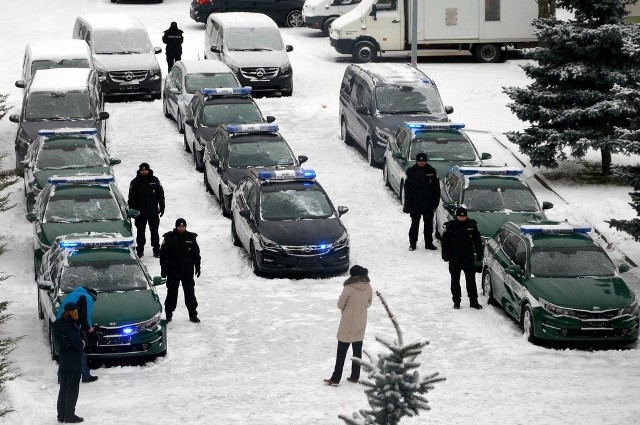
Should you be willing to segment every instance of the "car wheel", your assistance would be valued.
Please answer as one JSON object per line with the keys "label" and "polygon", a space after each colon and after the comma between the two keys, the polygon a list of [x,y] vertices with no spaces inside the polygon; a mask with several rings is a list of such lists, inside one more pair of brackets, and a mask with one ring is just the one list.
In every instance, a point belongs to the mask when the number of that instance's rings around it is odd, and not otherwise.
{"label": "car wheel", "polygon": [[528,341],[534,344],[539,340],[536,338],[534,329],[535,329],[534,325],[534,321],[532,311],[530,305],[526,304],[523,312],[522,319],[522,323],[523,331],[524,335]]}
{"label": "car wheel", "polygon": [[58,359],[58,355],[56,354],[55,345],[55,339],[53,335],[53,323],[49,322],[49,337],[50,351],[51,359],[55,361],[59,360]]}
{"label": "car wheel", "polygon": [[302,16],[302,11],[300,10],[293,10],[288,13],[288,14],[286,18],[286,22],[285,23],[287,27],[300,27],[304,25],[303,19]]}
{"label": "car wheel", "polygon": [[163,110],[164,116],[167,118],[171,118],[172,120],[172,117],[168,110],[167,105],[166,97],[163,97]]}
{"label": "car wheel", "polygon": [[183,138],[184,143],[185,151],[191,153],[191,150],[188,143],[186,136],[184,133]]}
{"label": "car wheel", "polygon": [[231,217],[231,212],[226,206],[225,198],[224,193],[221,186],[220,185],[218,189],[219,197],[218,199],[220,204],[222,213],[224,217]]}
{"label": "car wheel", "polygon": [[[24,154],[20,152],[20,151],[16,146],[15,150],[16,164],[16,170],[20,170],[20,162],[24,160],[25,155]],[[19,172],[22,173],[22,171]]]}
{"label": "car wheel", "polygon": [[377,54],[377,50],[373,43],[366,41],[361,41],[356,43],[353,49],[352,54],[353,59],[357,62],[364,63],[369,62],[374,60]]}
{"label": "car wheel", "polygon": [[383,180],[386,187],[392,189],[392,187],[389,178],[388,164],[385,160],[383,166]]}
{"label": "car wheel", "polygon": [[199,160],[200,156],[201,156],[200,151],[199,151],[194,148],[193,150],[193,154],[194,164],[196,171],[201,172],[203,172],[204,168],[204,167]]}
{"label": "car wheel", "polygon": [[259,276],[261,272],[257,263],[257,259],[253,243],[251,243],[250,248],[250,257],[251,265],[253,272],[256,276]]}
{"label": "car wheel", "polygon": [[472,49],[472,53],[474,57],[477,62],[486,63],[493,63],[502,62],[504,59],[504,55],[501,48],[501,44],[475,44]]}
{"label": "car wheel", "polygon": [[177,124],[177,128],[180,134],[184,134],[185,131],[181,114],[182,113],[178,112],[176,120]]}
{"label": "car wheel", "polygon": [[482,283],[483,295],[487,296],[487,301],[489,305],[497,305],[497,303],[493,296],[492,281],[490,272],[488,268],[484,270],[482,277]]}
{"label": "car wheel", "polygon": [[213,192],[213,191],[208,181],[208,177],[206,169],[206,167],[204,168],[203,177],[204,181],[205,189],[207,193],[212,194]]}
{"label": "car wheel", "polygon": [[328,36],[329,34],[331,24],[335,21],[336,17],[329,17],[323,24],[321,30],[323,34],[323,35]]}
{"label": "car wheel", "polygon": [[379,164],[375,159],[374,153],[372,145],[370,138],[367,142],[366,148],[367,160],[368,164],[373,167],[377,167]]}
{"label": "car wheel", "polygon": [[159,94],[152,94],[151,96],[152,100],[158,100],[162,98],[161,94],[157,93]]}
{"label": "car wheel", "polygon": [[238,247],[242,246],[241,242],[237,234],[235,223],[235,220],[232,219],[231,224],[231,230],[232,242],[234,246]]}
{"label": "car wheel", "polygon": [[342,117],[344,118],[341,119],[340,134],[341,139],[346,145],[351,146],[353,145],[353,140],[347,129],[347,123],[346,118]]}
{"label": "car wheel", "polygon": [[293,89],[290,90],[282,91],[281,90],[281,95],[284,97],[291,97],[292,95]]}

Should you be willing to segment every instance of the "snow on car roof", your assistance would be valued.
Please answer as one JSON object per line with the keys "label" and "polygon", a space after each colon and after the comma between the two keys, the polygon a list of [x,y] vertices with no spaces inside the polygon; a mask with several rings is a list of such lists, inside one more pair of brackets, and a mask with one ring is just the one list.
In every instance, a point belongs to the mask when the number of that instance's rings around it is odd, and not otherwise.
{"label": "snow on car roof", "polygon": [[430,78],[425,75],[420,71],[410,65],[397,63],[367,63],[357,65],[365,71],[377,76],[386,82],[391,83],[415,83],[419,81],[426,80],[430,82]]}
{"label": "snow on car roof", "polygon": [[53,90],[57,91],[86,90],[88,77],[93,70],[86,68],[59,68],[57,69],[44,69],[36,71],[29,87],[29,92],[44,91],[49,91]]}
{"label": "snow on car roof", "polygon": [[30,53],[32,61],[43,59],[51,60],[85,58],[90,58],[90,53],[88,45],[84,40],[72,39],[60,39],[58,40],[52,40],[32,41],[27,45],[27,49]]}
{"label": "snow on car roof", "polygon": [[83,15],[80,17],[90,24],[95,29],[107,29],[121,31],[133,27],[140,27],[144,28],[144,25],[136,17],[127,14],[113,13],[102,13],[100,14],[91,14]]}
{"label": "snow on car roof", "polygon": [[181,62],[184,66],[188,74],[193,73],[206,73],[210,72],[221,73],[226,73],[224,72],[232,73],[229,67],[224,63],[220,61],[216,60],[185,60]]}
{"label": "snow on car roof", "polygon": [[268,27],[278,28],[276,23],[268,16],[260,13],[240,12],[228,12],[224,13],[219,13],[211,14],[210,19],[214,18],[228,28],[233,27],[245,28]]}

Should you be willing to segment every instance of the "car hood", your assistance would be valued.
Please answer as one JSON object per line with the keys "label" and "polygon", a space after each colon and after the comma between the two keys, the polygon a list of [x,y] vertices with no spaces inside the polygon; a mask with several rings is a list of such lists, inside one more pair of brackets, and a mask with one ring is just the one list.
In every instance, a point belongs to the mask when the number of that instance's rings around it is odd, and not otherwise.
{"label": "car hood", "polygon": [[162,310],[161,305],[153,290],[143,290],[120,292],[111,292],[99,293],[98,298],[94,305],[92,313],[92,320],[95,325],[108,327],[129,325],[146,321],[152,318]]}
{"label": "car hood", "polygon": [[290,62],[289,61],[286,51],[262,51],[258,52],[250,51],[225,51],[225,55],[229,63],[238,67],[280,67]]}
{"label": "car hood", "polygon": [[261,221],[259,228],[261,234],[267,238],[281,245],[310,245],[331,244],[337,241],[343,234],[345,230],[338,218],[330,218],[328,219],[305,220],[289,221]]}
{"label": "car hood", "polygon": [[484,237],[492,237],[498,229],[505,223],[509,221],[517,223],[538,222],[546,219],[542,212],[529,212],[525,213],[521,212],[485,212],[469,211],[468,217],[477,221],[480,234]]}
{"label": "car hood", "polygon": [[603,278],[590,277],[576,278],[531,278],[527,285],[532,295],[561,307],[584,310],[593,311],[594,307],[598,307],[600,311],[623,308],[629,305],[633,298],[633,294],[623,280],[619,276]]}
{"label": "car hood", "polygon": [[122,71],[147,70],[159,66],[156,57],[154,53],[144,53],[140,54],[121,54],[111,55],[99,54],[93,55],[94,66],[109,71]]}
{"label": "car hood", "polygon": [[131,226],[126,220],[120,220],[116,221],[85,222],[75,223],[42,223],[40,224],[43,234],[46,239],[45,243],[49,245],[54,241],[57,236],[73,233],[99,232],[112,233],[119,233],[123,236],[127,237],[132,236]]}
{"label": "car hood", "polygon": [[31,140],[34,140],[38,135],[38,131],[42,129],[49,129],[53,130],[61,128],[71,127],[76,128],[100,128],[95,119],[83,119],[73,120],[57,120],[35,121],[22,121],[21,126]]}
{"label": "car hood", "polygon": [[33,173],[34,179],[34,186],[41,190],[46,185],[49,178],[54,176],[63,177],[70,176],[89,175],[93,176],[105,174],[108,175],[112,175],[111,167],[106,166],[102,167],[79,168],[67,169],[48,169],[38,170]]}

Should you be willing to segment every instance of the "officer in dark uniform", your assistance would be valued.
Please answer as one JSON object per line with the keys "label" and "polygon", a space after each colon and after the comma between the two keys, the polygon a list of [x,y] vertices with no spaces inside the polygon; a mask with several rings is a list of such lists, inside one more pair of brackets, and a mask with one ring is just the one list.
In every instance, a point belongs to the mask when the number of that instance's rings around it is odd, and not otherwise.
{"label": "officer in dark uniform", "polygon": [[59,350],[59,370],[58,374],[60,383],[57,405],[57,422],[76,423],[82,422],[83,418],[75,415],[75,409],[79,393],[79,386],[81,377],[82,359],[85,344],[81,336],[77,305],[72,302],[65,304],[63,315],[53,323],[53,334],[55,343]]}
{"label": "officer in dark uniform", "polygon": [[164,36],[163,34],[162,40],[166,45],[166,54],[168,66],[168,70],[171,70],[175,62],[181,60],[183,38],[183,31],[179,29],[176,22],[171,22],[169,29],[164,31]]}
{"label": "officer in dark uniform", "polygon": [[424,223],[424,232],[425,248],[431,250],[438,249],[434,246],[432,237],[433,229],[433,219],[434,213],[440,201],[440,188],[439,181],[436,170],[427,163],[427,153],[418,153],[416,156],[416,164],[406,170],[406,174],[407,178],[404,187],[404,201],[403,212],[410,214],[411,220],[411,226],[409,231],[410,251],[415,250],[418,238],[420,222],[422,216]]}
{"label": "officer in dark uniform", "polygon": [[449,271],[451,275],[451,290],[454,309],[459,309],[461,300],[460,274],[462,270],[465,275],[467,293],[470,301],[470,307],[477,309],[483,309],[477,300],[478,295],[475,280],[475,259],[482,260],[483,245],[476,221],[467,217],[467,209],[459,206],[455,211],[456,218],[445,223],[445,228],[442,238],[442,258],[445,262],[449,262]]}
{"label": "officer in dark uniform", "polygon": [[198,234],[186,231],[187,223],[182,217],[176,220],[174,230],[163,235],[164,239],[160,251],[161,277],[167,277],[167,295],[165,301],[165,309],[167,322],[172,321],[172,316],[177,304],[178,290],[181,281],[185,298],[185,304],[189,313],[190,321],[196,323],[200,322],[197,311],[198,304],[195,295],[194,269],[197,277],[201,275],[201,261],[200,250],[196,240]]}
{"label": "officer in dark uniform", "polygon": [[147,223],[148,223],[151,236],[151,243],[154,257],[159,257],[159,248],[160,246],[158,228],[160,223],[160,219],[163,215],[165,210],[165,202],[164,191],[159,179],[155,176],[148,163],[141,163],[136,176],[130,183],[128,199],[128,206],[141,212],[135,219],[135,225],[137,229],[137,235],[136,239],[137,247],[137,253],[141,258],[144,254],[144,246],[146,242],[145,234]]}

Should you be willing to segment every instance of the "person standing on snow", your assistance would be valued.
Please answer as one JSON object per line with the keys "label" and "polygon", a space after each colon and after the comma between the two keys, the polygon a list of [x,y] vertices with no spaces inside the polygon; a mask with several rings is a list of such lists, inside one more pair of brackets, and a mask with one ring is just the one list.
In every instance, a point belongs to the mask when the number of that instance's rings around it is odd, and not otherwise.
{"label": "person standing on snow", "polygon": [[410,213],[411,223],[409,234],[410,245],[409,250],[415,251],[419,233],[420,220],[422,217],[424,224],[424,234],[425,248],[429,250],[436,250],[432,237],[433,229],[433,221],[434,213],[440,201],[440,188],[439,181],[436,170],[427,163],[427,153],[418,153],[416,156],[416,164],[406,170],[406,174],[407,178],[404,186],[404,198],[403,213]]}
{"label": "person standing on snow", "polygon": [[131,182],[129,187],[128,202],[129,208],[137,210],[141,213],[135,219],[135,225],[137,230],[136,241],[136,250],[139,257],[144,256],[144,248],[146,241],[145,235],[147,223],[149,227],[154,258],[158,258],[160,246],[158,228],[159,230],[160,219],[163,215],[165,210],[165,202],[164,191],[159,179],[155,176],[148,163],[141,163],[136,176]]}
{"label": "person standing on snow", "polygon": [[168,71],[170,72],[175,62],[181,60],[183,38],[183,31],[179,29],[176,22],[171,22],[170,28],[164,31],[164,35],[162,36],[162,40],[166,45],[166,55],[168,67]]}
{"label": "person standing on snow", "polygon": [[[352,345],[353,357],[361,358],[363,342],[367,323],[367,309],[372,305],[372,289],[367,269],[355,264],[350,270],[350,277],[344,282],[342,292],[336,305],[341,311],[341,318],[337,336],[338,342],[335,366],[331,378],[323,380],[326,384],[335,386],[340,382],[349,345]],[[360,372],[360,364],[352,360],[351,373],[347,380],[354,383],[359,382]]]}

